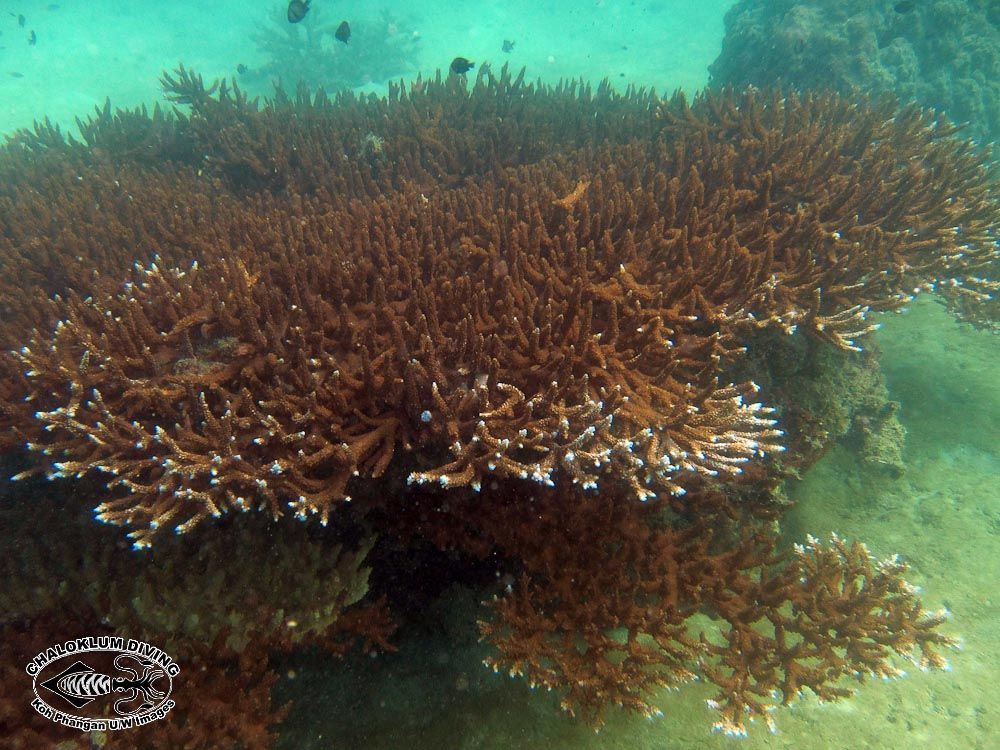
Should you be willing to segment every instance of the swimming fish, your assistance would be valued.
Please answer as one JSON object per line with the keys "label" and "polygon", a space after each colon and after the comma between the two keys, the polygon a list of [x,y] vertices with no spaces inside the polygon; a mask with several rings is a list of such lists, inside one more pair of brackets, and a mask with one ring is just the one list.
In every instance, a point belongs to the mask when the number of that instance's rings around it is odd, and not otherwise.
{"label": "swimming fish", "polygon": [[505,53],[510,53],[514,49],[515,43],[514,41],[504,39],[502,46],[502,51]]}
{"label": "swimming fish", "polygon": [[896,12],[902,14],[907,13],[913,10],[915,6],[915,2],[911,0],[904,0],[895,4],[894,9]]}
{"label": "swimming fish", "polygon": [[310,8],[310,4],[311,0],[290,0],[287,10],[287,18],[290,23],[297,23],[303,20]]}
{"label": "swimming fish", "polygon": [[37,41],[37,36],[35,31],[31,30],[28,38],[28,42],[29,46],[34,46]]}
{"label": "swimming fish", "polygon": [[463,57],[455,57],[450,65],[450,71],[461,76],[466,73],[474,67],[475,63]]}
{"label": "swimming fish", "polygon": [[246,74],[248,71],[248,69],[246,65],[240,62],[237,66],[237,72],[242,75]]}
{"label": "swimming fish", "polygon": [[343,21],[337,28],[335,32],[334,37],[339,41],[346,44],[349,40],[351,35],[351,31],[349,23],[347,21]]}
{"label": "swimming fish", "polygon": [[[19,14],[15,17],[17,17],[18,26],[22,28],[25,27],[26,22],[26,18],[23,14]],[[11,13],[12,17],[15,14]]]}

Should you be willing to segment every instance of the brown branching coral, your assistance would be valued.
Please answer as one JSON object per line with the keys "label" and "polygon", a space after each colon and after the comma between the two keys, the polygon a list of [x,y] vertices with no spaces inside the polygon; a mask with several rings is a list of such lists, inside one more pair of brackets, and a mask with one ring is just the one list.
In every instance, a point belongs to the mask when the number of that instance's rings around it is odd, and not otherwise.
{"label": "brown branching coral", "polygon": [[841,348],[856,349],[855,338],[871,330],[868,312],[898,308],[920,291],[933,290],[945,299],[987,301],[996,288],[995,273],[998,257],[996,230],[995,168],[972,143],[952,137],[956,128],[913,106],[899,111],[889,98],[866,106],[827,94],[763,94],[752,89],[742,93],[705,94],[691,106],[680,94],[659,109],[668,133],[703,139],[685,155],[696,169],[717,163],[731,191],[746,198],[729,208],[734,217],[733,233],[751,254],[768,256],[771,279],[753,289],[744,310],[754,321],[774,319],[784,326],[802,325]]}
{"label": "brown branching coral", "polygon": [[835,535],[825,544],[810,536],[805,545],[796,545],[792,560],[786,565],[762,571],[760,578],[748,586],[744,599],[713,602],[728,625],[719,644],[703,638],[702,642],[710,655],[702,666],[706,677],[720,688],[709,704],[722,714],[716,728],[729,734],[745,734],[745,719],[762,718],[774,729],[770,714],[777,696],[785,706],[808,689],[822,700],[834,700],[851,694],[851,690],[838,683],[846,676],[861,681],[870,676],[890,678],[904,674],[890,659],[894,654],[908,657],[922,668],[945,669],[948,664],[939,649],[956,645],[954,640],[935,629],[948,618],[948,611],[926,612],[917,597],[917,590],[902,578],[908,567],[897,556],[877,561],[862,543],[849,544]]}
{"label": "brown branching coral", "polygon": [[423,535],[438,546],[511,561],[512,584],[491,601],[492,616],[479,622],[481,634],[498,652],[486,661],[494,670],[525,678],[531,686],[557,691],[562,708],[600,727],[607,707],[618,706],[648,716],[660,714],[654,691],[702,678],[719,688],[708,704],[720,714],[715,728],[735,735],[746,732],[746,722],[760,718],[770,725],[774,706],[789,703],[807,690],[827,701],[852,694],[844,679],[900,676],[897,657],[910,658],[924,667],[944,668],[941,652],[955,643],[937,629],[947,614],[924,612],[914,589],[903,578],[907,566],[897,558],[878,561],[860,543],[848,544],[834,535],[827,544],[811,538],[788,554],[780,553],[772,525],[755,518],[763,508],[732,507],[733,500],[709,491],[687,499],[689,508],[673,519],[655,505],[627,502],[608,490],[592,496],[564,485],[552,490],[513,485],[474,496],[400,503],[400,528]]}
{"label": "brown branching coral", "polygon": [[[660,101],[645,91],[531,86],[505,72],[480,72],[472,88],[440,77],[380,100],[285,94],[262,107],[234,87],[208,85],[184,70],[163,83],[192,112],[150,129],[142,149],[176,157],[116,160],[47,132],[16,141],[0,159],[0,288],[4,426],[37,455],[37,469],[52,478],[99,476],[109,489],[96,511],[102,520],[129,526],[137,548],[240,509],[340,523],[349,501],[361,517],[390,502],[386,488],[417,498],[444,493],[479,500],[499,526],[510,488],[531,488],[547,510],[510,523],[510,533],[480,528],[454,544],[470,554],[498,549],[524,567],[519,589],[498,604],[499,624],[483,626],[507,668],[565,692],[566,706],[596,716],[610,702],[649,712],[645,690],[703,673],[720,685],[721,728],[739,731],[746,716],[766,716],[772,687],[787,700],[802,686],[831,698],[841,675],[889,672],[887,653],[944,643],[892,564],[876,565],[860,547],[814,545],[782,561],[772,532],[755,522],[736,532],[733,485],[764,455],[781,449],[782,434],[751,377],[726,378],[758,329],[805,333],[850,353],[874,324],[869,313],[898,307],[920,288],[983,310],[998,275],[996,180],[984,157],[925,112],[821,95],[800,97],[753,91]],[[687,620],[703,606],[717,614],[723,639],[689,634]],[[383,618],[377,608],[344,622],[377,640]],[[636,499],[667,498],[679,517],[660,522]],[[103,118],[98,139],[112,145],[115,122],[136,130],[135,118]],[[446,530],[431,525],[419,533],[433,540]],[[359,573],[356,555],[343,573]]]}
{"label": "brown branching coral", "polygon": [[[219,253],[185,270],[162,268],[156,260],[115,293],[55,301],[61,313],[51,344],[31,343],[18,355],[35,391],[31,404],[49,434],[32,444],[58,458],[54,476],[102,471],[112,476],[109,484],[132,493],[102,504],[102,518],[136,524],[139,543],[168,522],[182,530],[203,518],[243,506],[327,517],[333,504],[346,498],[352,476],[379,477],[401,444],[429,458],[446,451],[448,460],[412,475],[412,481],[478,485],[484,476],[529,477],[548,484],[557,470],[591,488],[603,472],[624,477],[642,498],[660,489],[683,493],[678,473],[733,474],[752,456],[775,447],[773,422],[752,398],[754,385],[718,385],[717,363],[732,353],[723,334],[688,330],[675,345],[670,336],[690,326],[698,292],[642,284],[626,266],[650,276],[664,272],[670,259],[644,263],[639,252],[654,242],[644,231],[638,240],[610,241],[623,212],[596,213],[565,238],[564,210],[552,204],[542,169],[525,169],[479,192],[469,188],[425,196],[400,193],[393,202],[317,214],[304,202],[297,217],[279,204],[262,214],[234,206],[215,223]],[[485,215],[503,216],[511,230],[481,225]],[[251,227],[249,238],[233,248],[231,237]],[[378,244],[396,236],[390,250]]]}

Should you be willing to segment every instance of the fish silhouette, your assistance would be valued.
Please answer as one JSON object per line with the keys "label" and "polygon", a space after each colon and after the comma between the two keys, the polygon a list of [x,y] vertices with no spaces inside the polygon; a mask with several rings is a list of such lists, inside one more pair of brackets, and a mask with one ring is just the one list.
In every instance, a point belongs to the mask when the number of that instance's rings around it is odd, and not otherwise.
{"label": "fish silhouette", "polygon": [[463,57],[455,57],[450,65],[450,70],[457,75],[462,75],[466,73],[474,67],[475,63]]}
{"label": "fish silhouette", "polygon": [[311,0],[290,0],[287,10],[287,18],[290,23],[297,23],[303,20],[310,8],[310,4]]}

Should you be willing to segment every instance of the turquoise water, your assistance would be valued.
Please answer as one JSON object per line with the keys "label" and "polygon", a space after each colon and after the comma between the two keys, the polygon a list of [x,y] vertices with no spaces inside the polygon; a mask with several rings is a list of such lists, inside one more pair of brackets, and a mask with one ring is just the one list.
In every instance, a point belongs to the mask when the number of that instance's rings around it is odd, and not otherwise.
{"label": "turquoise water", "polygon": [[[597,2],[579,3],[438,3],[386,2],[356,6],[345,2],[313,3],[313,11],[301,24],[334,24],[349,17],[357,35],[366,32],[388,41],[383,59],[401,45],[406,50],[405,58],[392,75],[408,79],[445,68],[455,56],[527,67],[529,76],[556,82],[560,77],[611,78],[617,83],[653,86],[666,93],[680,87],[693,91],[707,83],[707,66],[719,53],[726,2]],[[280,39],[287,29],[283,2],[120,2],[68,0],[55,8],[44,2],[3,5],[26,16],[23,30],[10,15],[0,21],[0,133],[28,125],[43,113],[66,125],[110,96],[118,107],[154,101],[159,93],[155,83],[162,71],[182,63],[209,78],[236,74],[241,63],[253,69],[265,66],[270,56],[255,40],[255,35],[271,33]],[[385,80],[373,80],[360,90],[385,92]],[[330,83],[321,73],[309,83],[315,86]],[[29,47],[26,36],[34,28],[38,43]],[[515,43],[511,53],[501,51],[505,39]],[[267,78],[259,87],[263,93],[271,93]],[[369,65],[373,73],[381,67],[377,59]]]}
{"label": "turquoise water", "polygon": [[[756,724],[742,741],[710,733],[709,687],[696,683],[656,698],[665,716],[650,720],[612,711],[600,734],[561,713],[556,699],[481,666],[489,648],[475,637],[481,592],[460,585],[443,591],[430,610],[415,614],[394,640],[399,652],[334,660],[299,652],[279,658],[274,696],[292,703],[274,746],[292,748],[688,748],[741,746],[751,748],[990,748],[1000,745],[996,654],[1000,644],[1000,480],[1000,338],[955,322],[934,300],[922,298],[905,313],[885,316],[872,342],[906,433],[902,476],[875,476],[862,470],[851,446],[838,444],[786,491],[798,504],[781,522],[789,540],[837,533],[866,541],[876,555],[903,554],[931,609],[944,605],[954,613],[947,630],[962,637],[963,647],[949,656],[954,670],[943,674],[912,671],[905,679],[862,685],[855,697],[827,705],[809,697],[777,712],[777,735]],[[0,133],[10,133],[46,116],[72,133],[75,117],[89,114],[109,97],[115,107],[162,102],[157,78],[182,63],[210,79],[232,75],[252,94],[269,95],[273,77],[305,72],[312,87],[346,81],[358,92],[384,94],[388,76],[406,81],[445,68],[454,57],[526,68],[528,77],[554,83],[566,77],[650,87],[662,94],[681,88],[693,93],[708,83],[708,67],[721,52],[727,2],[627,2],[383,3],[374,5],[316,1],[301,29],[350,20],[355,34],[346,52],[328,39],[282,60],[280,51],[307,44],[305,30],[290,38],[283,4],[270,2],[4,2],[0,10]],[[365,40],[374,48],[343,58]],[[344,64],[334,72],[325,68],[327,59]]]}

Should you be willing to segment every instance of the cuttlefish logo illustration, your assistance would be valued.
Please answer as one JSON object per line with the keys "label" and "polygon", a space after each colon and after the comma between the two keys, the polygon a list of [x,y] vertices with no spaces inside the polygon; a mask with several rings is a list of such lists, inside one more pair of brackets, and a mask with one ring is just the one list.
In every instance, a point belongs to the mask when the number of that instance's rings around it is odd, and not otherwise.
{"label": "cuttlefish logo illustration", "polygon": [[111,731],[141,726],[162,718],[176,705],[170,697],[180,668],[174,660],[157,647],[137,640],[107,636],[78,638],[53,646],[38,654],[25,668],[32,678],[35,698],[31,705],[43,716],[57,723],[84,731]]}

